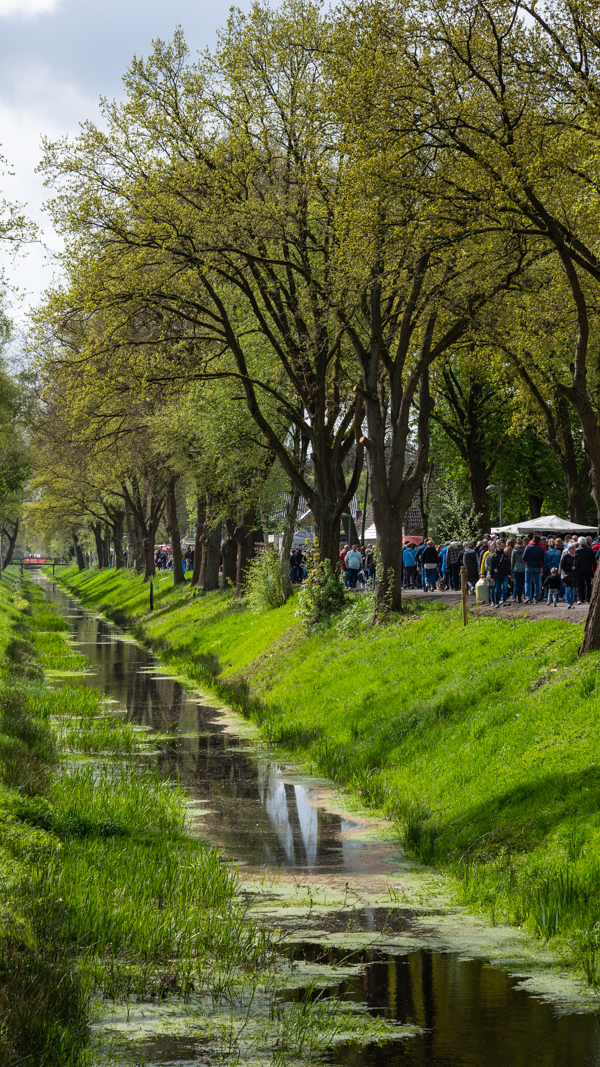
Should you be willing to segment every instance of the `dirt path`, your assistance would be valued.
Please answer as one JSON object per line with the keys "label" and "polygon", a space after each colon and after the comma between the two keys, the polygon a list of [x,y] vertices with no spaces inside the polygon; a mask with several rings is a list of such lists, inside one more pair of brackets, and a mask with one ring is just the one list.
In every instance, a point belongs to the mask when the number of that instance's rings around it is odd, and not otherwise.
{"label": "dirt path", "polygon": [[[557,606],[548,606],[545,600],[538,603],[529,604],[523,603],[519,604],[509,599],[505,606],[497,607],[493,605],[476,605],[474,596],[470,595],[468,599],[469,612],[477,617],[492,616],[507,616],[511,617],[526,616],[533,618],[559,618],[564,621],[579,623],[584,622],[589,609],[588,605],[574,606],[570,611],[562,600]],[[436,591],[432,593],[426,593],[421,590],[412,590],[406,593],[406,599],[413,598],[417,600],[425,599],[441,601],[451,607],[459,607],[461,600],[461,593],[452,591]]]}

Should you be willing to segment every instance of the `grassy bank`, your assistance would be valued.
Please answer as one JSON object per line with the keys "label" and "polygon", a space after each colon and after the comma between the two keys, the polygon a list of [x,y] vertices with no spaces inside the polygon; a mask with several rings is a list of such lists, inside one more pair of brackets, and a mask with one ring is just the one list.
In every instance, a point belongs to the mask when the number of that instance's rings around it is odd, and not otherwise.
{"label": "grassy bank", "polygon": [[292,602],[278,610],[253,615],[225,594],[190,595],[189,588],[172,589],[169,576],[156,582],[155,613],[148,614],[148,588],[131,574],[70,572],[63,579],[85,602],[121,621],[134,622],[149,644],[193,679],[201,679],[260,725],[267,739],[282,744],[398,822],[406,846],[423,862],[442,865],[456,876],[463,899],[486,909],[493,919],[523,925],[552,942],[581,967],[592,984],[600,985],[600,757],[597,738],[600,721],[600,655],[578,659],[581,626],[556,620],[484,618],[463,629],[457,612],[433,604],[386,627],[370,628],[348,613],[328,629],[312,635],[303,631]]}

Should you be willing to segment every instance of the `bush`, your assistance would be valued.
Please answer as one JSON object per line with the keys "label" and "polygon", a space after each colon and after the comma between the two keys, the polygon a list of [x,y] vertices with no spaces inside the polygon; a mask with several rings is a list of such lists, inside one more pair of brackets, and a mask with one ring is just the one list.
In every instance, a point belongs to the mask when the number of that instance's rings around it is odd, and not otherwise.
{"label": "bush", "polygon": [[281,563],[280,557],[274,549],[268,547],[263,550],[249,563],[246,579],[246,597],[252,611],[258,612],[283,606],[286,599],[283,586]]}
{"label": "bush", "polygon": [[328,624],[332,617],[342,610],[346,601],[345,589],[339,563],[335,570],[328,559],[318,562],[316,545],[308,553],[307,577],[298,595],[298,607],[296,614],[301,617],[309,629]]}

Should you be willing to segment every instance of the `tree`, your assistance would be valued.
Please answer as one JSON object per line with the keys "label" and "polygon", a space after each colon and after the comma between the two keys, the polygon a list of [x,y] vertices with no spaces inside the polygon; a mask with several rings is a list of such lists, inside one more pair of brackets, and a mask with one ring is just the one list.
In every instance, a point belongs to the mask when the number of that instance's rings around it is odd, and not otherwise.
{"label": "tree", "polygon": [[[55,221],[67,239],[66,265],[72,292],[81,307],[92,302],[111,324],[111,339],[126,336],[134,309],[161,320],[161,342],[172,347],[171,377],[190,373],[190,358],[197,373],[237,377],[250,413],[287,476],[314,512],[322,557],[337,560],[339,521],[360,477],[363,449],[357,447],[355,469],[348,485],[341,475],[343,461],[361,433],[362,399],[352,391],[352,354],[343,343],[344,331],[324,296],[337,242],[332,224],[339,168],[331,152],[330,128],[319,70],[322,26],[316,5],[291,4],[274,13],[256,5],[249,16],[234,13],[216,56],[188,67],[186,46],[180,33],[169,47],[159,42],[146,64],[136,60],[126,78],[127,103],[106,106],[107,134],[89,125],[75,144],[47,145],[45,171],[62,185],[54,207]],[[269,413],[274,404],[301,436],[300,451],[294,451],[294,434],[281,436]],[[311,453],[314,476],[307,481],[299,457]],[[234,366],[223,368],[218,357],[227,348]]]}
{"label": "tree", "polygon": [[[192,583],[207,589],[217,588],[221,525],[226,525],[225,563],[224,588],[228,579],[236,581],[236,595],[243,596],[248,565],[254,554],[255,532],[259,524],[258,517],[268,506],[275,457],[248,411],[243,398],[236,394],[236,384],[230,379],[195,383],[157,414],[152,423],[158,453],[169,447],[172,463],[181,475],[193,479],[197,500],[197,531],[195,564]],[[270,416],[277,425],[277,414],[274,410]]]}
{"label": "tree", "polygon": [[[457,351],[437,369],[434,378],[434,390],[435,406],[432,417],[456,449],[468,484],[476,522],[481,533],[489,531],[491,524],[489,495],[486,488],[492,480],[495,468],[510,439],[515,410],[514,388],[501,367],[492,363],[489,352],[483,352],[470,345],[463,351]],[[448,467],[439,451],[436,455],[438,462]]]}
{"label": "tree", "polygon": [[[337,560],[339,521],[358,484],[366,445],[383,562],[381,590],[394,572],[393,607],[401,605],[400,556],[403,513],[418,489],[427,460],[429,407],[427,369],[470,326],[479,309],[507,287],[523,264],[518,242],[487,241],[459,202],[453,211],[433,211],[423,189],[439,181],[434,153],[426,135],[378,144],[388,123],[379,68],[379,30],[334,23],[315,4],[292,0],[274,12],[256,4],[248,16],[234,12],[215,56],[190,66],[181,34],[168,47],[158,41],[148,62],[135,61],[126,79],[126,104],[105,106],[106,133],[88,124],[78,141],[47,146],[45,171],[60,186],[53,214],[67,241],[65,261],[74,305],[99,307],[113,343],[127,344],[131,320],[142,314],[160,324],[160,342],[172,352],[171,374],[192,374],[237,377],[250,413],[295,490],[305,498],[314,515],[322,559]],[[418,393],[420,397],[415,463],[406,464],[406,443]],[[287,425],[283,437],[270,413],[274,404]],[[343,476],[344,462],[352,449],[356,458],[349,480]],[[155,374],[149,341],[144,356],[147,376]],[[306,477],[303,456],[310,455],[312,478]],[[384,74],[390,74],[390,56],[384,56]],[[375,80],[362,79],[365,63]]]}
{"label": "tree", "polygon": [[0,573],[11,562],[19,531],[26,484],[31,472],[31,453],[29,443],[29,436],[32,414],[32,395],[25,376],[14,376],[10,374],[1,354],[10,339],[11,323],[0,309]]}

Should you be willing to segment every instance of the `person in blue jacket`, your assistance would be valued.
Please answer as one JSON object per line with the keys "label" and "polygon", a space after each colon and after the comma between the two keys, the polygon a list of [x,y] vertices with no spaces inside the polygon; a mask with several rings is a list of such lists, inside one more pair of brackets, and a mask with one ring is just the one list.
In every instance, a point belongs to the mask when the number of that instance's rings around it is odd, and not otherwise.
{"label": "person in blue jacket", "polygon": [[403,569],[403,588],[415,589],[416,578],[417,556],[417,551],[415,547],[410,541],[406,541],[404,547],[402,555]]}
{"label": "person in blue jacket", "polygon": [[525,567],[525,603],[539,602],[542,595],[541,582],[542,572],[544,565],[545,552],[540,542],[540,534],[534,534],[533,540],[526,547],[522,557]]}

